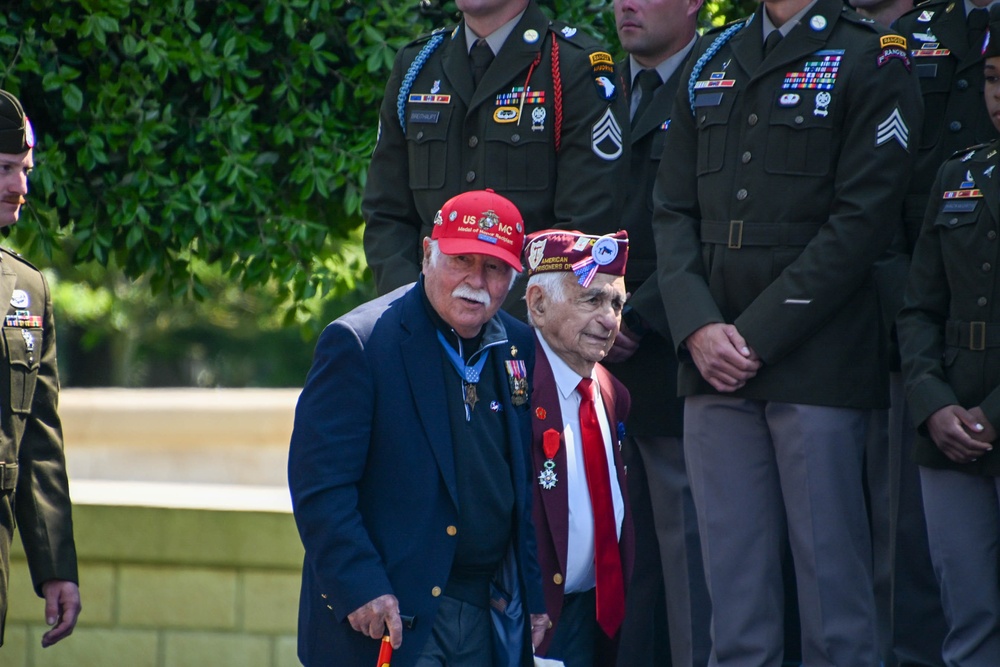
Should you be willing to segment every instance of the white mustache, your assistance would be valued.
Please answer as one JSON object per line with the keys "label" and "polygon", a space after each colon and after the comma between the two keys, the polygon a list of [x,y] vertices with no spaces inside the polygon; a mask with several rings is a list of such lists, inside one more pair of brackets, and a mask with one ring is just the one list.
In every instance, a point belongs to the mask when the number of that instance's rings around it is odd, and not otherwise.
{"label": "white mustache", "polygon": [[487,290],[483,289],[474,289],[466,285],[460,285],[453,290],[451,296],[455,298],[461,298],[471,300],[479,303],[485,306],[489,306],[491,302],[490,296]]}

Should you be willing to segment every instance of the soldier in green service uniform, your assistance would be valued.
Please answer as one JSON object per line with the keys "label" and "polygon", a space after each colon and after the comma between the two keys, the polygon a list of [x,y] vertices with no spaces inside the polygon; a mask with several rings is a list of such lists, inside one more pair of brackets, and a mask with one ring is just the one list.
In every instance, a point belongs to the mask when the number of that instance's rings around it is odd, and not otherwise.
{"label": "soldier in green service uniform", "polygon": [[[892,323],[902,305],[910,256],[926,210],[931,187],[940,164],[955,151],[990,140],[998,135],[982,104],[983,76],[981,48],[987,24],[987,0],[928,0],[897,18],[895,28],[908,39],[914,71],[921,86],[925,118],[917,149],[916,162],[903,209],[904,232],[894,245],[895,253],[879,268],[884,312]],[[888,454],[889,532],[892,575],[891,654],[887,656],[886,667],[944,667],[940,648],[948,630],[928,547],[919,476],[912,454],[916,435],[906,403],[894,331],[892,341],[891,405],[882,442]]]}
{"label": "soldier in green service uniform", "polygon": [[[42,636],[42,647],[56,643],[73,632],[81,606],[60,420],[56,411],[59,388],[56,361],[55,327],[49,290],[41,272],[14,253],[0,247],[0,302],[9,304],[2,327],[3,370],[0,374],[0,643],[6,611],[10,548],[16,520],[36,593],[45,598],[45,620],[52,628]],[[0,228],[16,223],[27,192],[27,177],[33,166],[34,133],[19,101],[11,94],[0,89]]]}
{"label": "soldier in green service uniform", "polygon": [[620,186],[626,164],[622,129],[628,118],[620,83],[611,56],[591,38],[575,28],[547,18],[533,0],[457,0],[464,18],[455,29],[435,32],[404,47],[397,56],[380,112],[379,135],[370,166],[362,207],[366,223],[363,246],[380,295],[417,279],[420,269],[420,239],[430,235],[434,215],[442,202],[461,192],[489,188],[510,199],[522,213],[529,233],[546,228],[564,228],[597,235],[616,231],[624,189]]}
{"label": "soldier in green service uniform", "polygon": [[685,399],[683,440],[712,606],[712,665],[780,666],[783,646],[781,555],[790,543],[796,574],[804,665],[877,666],[871,546],[862,481],[866,431],[872,409],[888,406],[887,368],[872,266],[892,240],[910,173],[921,118],[919,93],[905,39],[856,14],[839,0],[764,0],[751,17],[706,35],[695,47],[673,112],[655,188],[653,228],[657,248],[659,284],[680,364],[678,389]]}
{"label": "soldier in green service uniform", "polygon": [[[994,450],[1000,418],[1000,280],[996,277],[1000,258],[1000,140],[996,139],[955,154],[941,166],[930,194],[927,211],[914,251],[903,307],[897,321],[907,398],[917,431],[914,453],[919,470],[930,551],[948,626],[942,649],[944,664],[957,666],[1000,665],[1000,572],[997,555],[1000,527],[1000,455]],[[993,124],[1000,130],[1000,6],[990,12],[989,40],[984,53],[985,105]]]}
{"label": "soldier in green service uniform", "polygon": [[983,81],[981,46],[987,26],[987,8],[991,0],[930,0],[919,5],[899,18],[894,27],[910,41],[913,66],[922,90],[925,120],[917,149],[917,159],[905,206],[905,219],[910,250],[918,234],[928,203],[928,195],[938,169],[949,155],[966,147],[991,140],[997,136],[997,132],[986,113],[981,100]]}

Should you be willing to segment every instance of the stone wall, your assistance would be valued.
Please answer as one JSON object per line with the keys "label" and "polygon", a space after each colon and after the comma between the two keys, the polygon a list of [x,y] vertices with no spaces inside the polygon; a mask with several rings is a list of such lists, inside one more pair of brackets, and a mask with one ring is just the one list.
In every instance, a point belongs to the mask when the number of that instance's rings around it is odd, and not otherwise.
{"label": "stone wall", "polygon": [[5,644],[0,650],[0,663],[6,667],[286,667],[296,666],[295,629],[302,550],[291,513],[283,466],[296,392],[181,392],[65,391],[62,399],[84,610],[74,635],[49,649],[40,649],[41,636],[45,631],[43,601],[35,596],[19,544],[12,557],[11,590]]}

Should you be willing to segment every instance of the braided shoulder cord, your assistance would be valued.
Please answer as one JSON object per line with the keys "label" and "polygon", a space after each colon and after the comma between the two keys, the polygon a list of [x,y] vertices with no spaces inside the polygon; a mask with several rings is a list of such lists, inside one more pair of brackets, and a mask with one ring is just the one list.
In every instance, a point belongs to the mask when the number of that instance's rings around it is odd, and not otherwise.
{"label": "braided shoulder cord", "polygon": [[693,68],[688,84],[689,102],[694,116],[695,90],[695,86],[701,73],[706,65],[729,40],[740,30],[750,24],[753,18],[752,14],[747,21],[732,25],[718,36],[696,62]]}
{"label": "braided shoulder cord", "polygon": [[559,56],[558,40],[553,34],[552,41],[552,46],[551,63],[554,94],[555,125],[554,130],[554,147],[557,154],[559,152],[561,144],[561,130],[563,119],[563,108],[562,87]]}
{"label": "braided shoulder cord", "polygon": [[397,114],[400,125],[404,133],[406,132],[405,107],[411,90],[417,76],[430,56],[444,40],[443,31],[433,35],[429,41],[424,45],[410,65],[402,80],[396,102]]}

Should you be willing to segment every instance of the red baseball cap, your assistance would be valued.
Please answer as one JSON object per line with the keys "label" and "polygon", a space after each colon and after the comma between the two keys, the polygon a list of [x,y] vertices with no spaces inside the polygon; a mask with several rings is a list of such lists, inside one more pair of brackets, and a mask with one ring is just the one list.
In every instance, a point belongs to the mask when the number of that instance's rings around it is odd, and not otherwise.
{"label": "red baseball cap", "polygon": [[503,261],[520,273],[522,269],[520,258],[524,242],[524,229],[523,218],[514,204],[490,189],[462,193],[448,200],[436,214],[431,238],[438,242],[439,249],[447,255],[472,254],[488,255]]}

